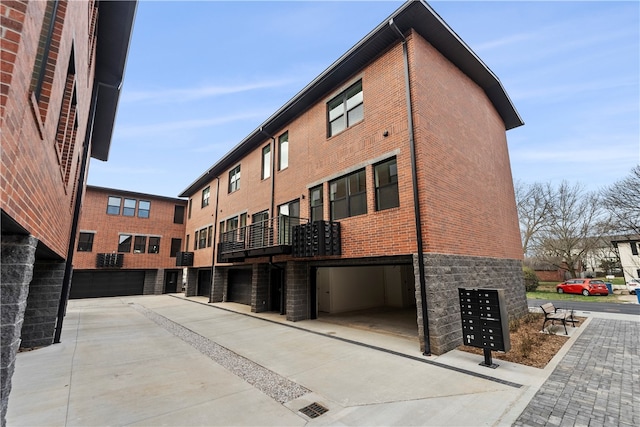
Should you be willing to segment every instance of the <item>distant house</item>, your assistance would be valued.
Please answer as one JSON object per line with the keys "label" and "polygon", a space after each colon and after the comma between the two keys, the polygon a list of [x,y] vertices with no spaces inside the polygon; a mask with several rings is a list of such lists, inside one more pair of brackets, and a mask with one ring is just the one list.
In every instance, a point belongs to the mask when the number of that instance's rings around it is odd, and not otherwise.
{"label": "distant house", "polygon": [[640,235],[628,235],[626,236],[617,236],[612,238],[611,240],[613,244],[617,249],[625,280],[627,282],[634,278],[640,278]]}
{"label": "distant house", "polygon": [[2,11],[2,74],[0,108],[2,143],[0,192],[2,245],[1,302],[2,321],[1,334],[1,420],[3,426],[18,347],[47,346],[58,340],[72,272],[75,237],[90,157],[107,160],[137,3],[133,1],[55,1],[3,1],[0,7]]}
{"label": "distant house", "polygon": [[212,302],[229,301],[250,306],[253,312],[274,311],[294,321],[371,308],[412,310],[416,317],[417,335],[422,352],[441,354],[463,343],[457,287],[505,289],[509,315],[516,317],[528,312],[522,276],[522,250],[505,131],[524,124],[497,77],[424,1],[409,1],[386,19],[232,149],[192,182],[179,196],[189,198],[186,239],[191,264],[188,271],[187,296],[206,295]]}
{"label": "distant house", "polygon": [[185,232],[186,200],[100,187],[87,186],[79,225],[70,298],[77,298],[168,293],[182,291],[182,268],[176,266],[176,254],[183,250],[183,239]]}

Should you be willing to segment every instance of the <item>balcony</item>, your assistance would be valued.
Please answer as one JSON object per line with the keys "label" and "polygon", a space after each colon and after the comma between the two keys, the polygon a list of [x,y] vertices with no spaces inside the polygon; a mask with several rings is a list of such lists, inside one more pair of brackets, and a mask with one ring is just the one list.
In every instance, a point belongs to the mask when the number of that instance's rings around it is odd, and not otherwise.
{"label": "balcony", "polygon": [[241,262],[248,258],[262,257],[274,255],[291,254],[295,257],[304,257],[324,255],[340,255],[340,230],[339,223],[332,223],[321,221],[310,223],[307,219],[288,216],[279,216],[223,233],[218,244],[217,258],[218,262]]}

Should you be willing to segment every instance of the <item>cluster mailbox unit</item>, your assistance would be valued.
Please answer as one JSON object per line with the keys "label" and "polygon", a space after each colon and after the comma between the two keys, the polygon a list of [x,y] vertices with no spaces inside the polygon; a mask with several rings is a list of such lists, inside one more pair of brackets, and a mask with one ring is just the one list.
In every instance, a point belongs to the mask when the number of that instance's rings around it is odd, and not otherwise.
{"label": "cluster mailbox unit", "polygon": [[484,352],[484,362],[479,365],[495,368],[499,365],[492,363],[491,350],[506,352],[510,350],[510,341],[507,310],[502,289],[471,289],[459,288],[459,294],[462,325],[463,341],[465,345],[482,348]]}

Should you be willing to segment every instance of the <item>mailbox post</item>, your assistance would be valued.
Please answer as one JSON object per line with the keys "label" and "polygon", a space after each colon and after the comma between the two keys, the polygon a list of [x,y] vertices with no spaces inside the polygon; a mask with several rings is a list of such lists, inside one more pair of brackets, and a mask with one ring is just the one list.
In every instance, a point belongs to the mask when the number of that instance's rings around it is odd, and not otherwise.
{"label": "mailbox post", "polygon": [[459,288],[459,295],[461,314],[463,341],[465,345],[482,348],[484,355],[484,362],[479,365],[495,368],[499,365],[492,363],[491,351],[501,351],[506,352],[510,350],[510,340],[508,322],[508,316],[504,299],[504,289],[471,289]]}

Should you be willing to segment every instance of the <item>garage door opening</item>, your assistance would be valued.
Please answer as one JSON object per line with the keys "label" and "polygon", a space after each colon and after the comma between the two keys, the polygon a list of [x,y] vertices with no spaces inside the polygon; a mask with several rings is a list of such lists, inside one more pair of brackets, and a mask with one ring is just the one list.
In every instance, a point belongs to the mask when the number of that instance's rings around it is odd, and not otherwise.
{"label": "garage door opening", "polygon": [[239,303],[247,305],[251,305],[252,275],[252,269],[229,269],[228,274],[227,301]]}
{"label": "garage door opening", "polygon": [[72,278],[72,282],[69,299],[91,298],[119,296],[139,295],[143,295],[144,287],[145,271],[120,271],[74,271]]}
{"label": "garage door opening", "polygon": [[323,267],[317,267],[315,274],[315,284],[316,292],[315,311],[319,320],[372,331],[397,335],[417,340],[418,334],[413,267],[409,265],[390,265],[385,266]]}

